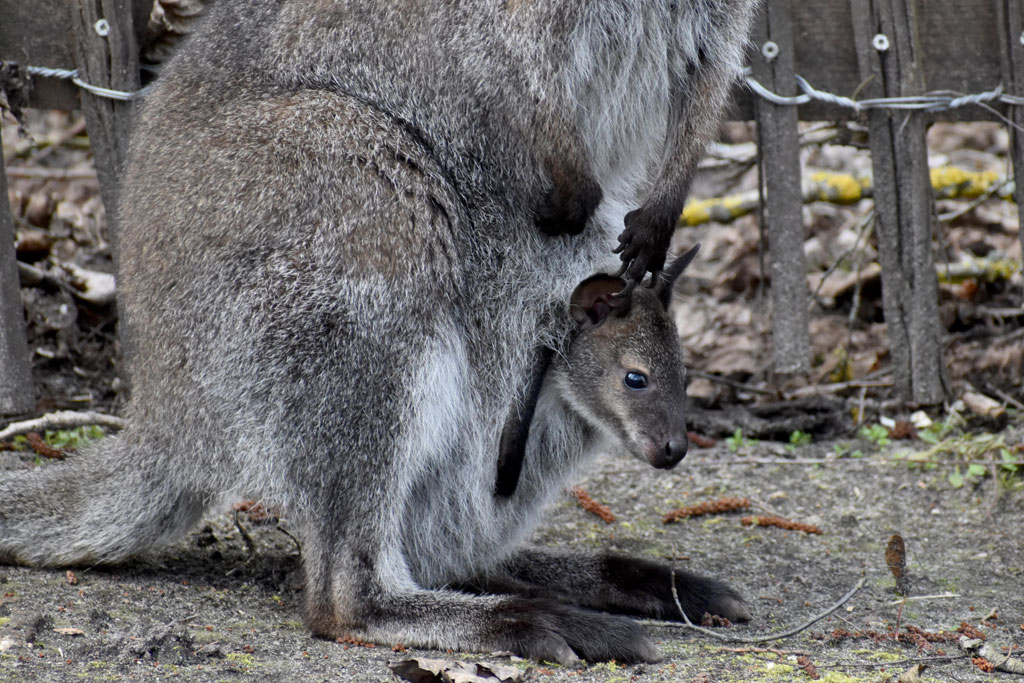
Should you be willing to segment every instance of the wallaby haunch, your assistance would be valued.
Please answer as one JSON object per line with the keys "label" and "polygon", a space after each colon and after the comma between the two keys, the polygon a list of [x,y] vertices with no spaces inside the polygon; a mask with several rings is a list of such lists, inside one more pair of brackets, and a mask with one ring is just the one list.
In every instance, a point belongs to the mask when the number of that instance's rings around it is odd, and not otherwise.
{"label": "wallaby haunch", "polygon": [[[540,553],[514,554],[548,498],[563,485],[571,455],[580,452],[585,424],[537,405],[520,472],[509,495],[495,493],[502,428],[528,396],[538,347],[561,351],[573,323],[566,306],[575,287],[593,272],[612,269],[617,236],[626,287],[660,268],[697,159],[713,131],[739,63],[755,0],[218,0],[198,30],[169,62],[143,105],[121,189],[118,279],[132,388],[127,429],[62,464],[0,477],[0,561],[47,565],[118,562],[187,532],[208,507],[235,496],[284,505],[302,540],[307,625],[319,635],[475,650],[502,649],[545,658],[653,659],[657,652],[634,622],[536,597],[466,594],[449,587],[501,581],[497,569],[560,594],[559,580],[638,575],[641,585],[663,584],[663,569],[617,559],[548,560]],[[708,581],[685,576],[686,606],[743,617],[735,595]],[[616,610],[663,614],[663,601],[612,591],[584,602]],[[672,448],[655,458],[668,465]]]}

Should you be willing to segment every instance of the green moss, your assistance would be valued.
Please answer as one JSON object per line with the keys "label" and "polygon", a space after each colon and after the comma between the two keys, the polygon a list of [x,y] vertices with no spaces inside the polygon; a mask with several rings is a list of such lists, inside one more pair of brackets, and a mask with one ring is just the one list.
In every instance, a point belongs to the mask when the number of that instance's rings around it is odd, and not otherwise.
{"label": "green moss", "polygon": [[905,659],[906,655],[902,654],[882,651],[884,652],[869,652],[868,657],[876,660],[889,662],[898,661]]}
{"label": "green moss", "polygon": [[0,627],[2,627],[9,623],[11,618],[9,617],[0,617]]}
{"label": "green moss", "polygon": [[859,679],[837,671],[830,671],[821,677],[820,681],[823,683],[863,683],[861,682],[867,679]]}
{"label": "green moss", "polygon": [[228,661],[236,665],[244,667],[253,667],[256,663],[255,659],[251,655],[244,653],[228,653],[225,658]]}

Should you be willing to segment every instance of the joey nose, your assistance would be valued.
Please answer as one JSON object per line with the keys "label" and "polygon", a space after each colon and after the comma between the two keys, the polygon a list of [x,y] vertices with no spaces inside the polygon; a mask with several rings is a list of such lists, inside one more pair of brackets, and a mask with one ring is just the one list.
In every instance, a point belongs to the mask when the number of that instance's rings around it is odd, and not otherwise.
{"label": "joey nose", "polygon": [[684,458],[688,449],[688,436],[684,433],[681,435],[669,440],[666,446],[666,456],[673,466]]}
{"label": "joey nose", "polygon": [[664,445],[663,450],[651,459],[651,463],[654,467],[662,469],[670,469],[680,462],[686,455],[688,448],[688,439],[685,433],[680,435],[673,437]]}

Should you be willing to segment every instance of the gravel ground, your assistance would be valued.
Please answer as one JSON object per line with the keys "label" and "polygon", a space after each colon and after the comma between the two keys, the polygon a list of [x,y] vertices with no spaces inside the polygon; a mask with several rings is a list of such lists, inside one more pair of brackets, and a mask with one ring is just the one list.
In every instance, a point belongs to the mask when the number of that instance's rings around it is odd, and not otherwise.
{"label": "gravel ground", "polygon": [[[181,543],[143,560],[112,569],[47,570],[0,566],[0,681],[110,680],[257,681],[394,681],[386,664],[414,657],[458,659],[519,667],[527,681],[765,681],[812,680],[806,661],[825,682],[895,680],[916,662],[925,662],[924,681],[1015,680],[1010,673],[984,673],[951,642],[926,642],[907,628],[956,636],[963,622],[983,633],[992,645],[1024,647],[1024,493],[994,486],[990,477],[954,490],[947,480],[950,466],[916,470],[892,455],[909,442],[899,442],[880,450],[864,440],[838,444],[862,449],[863,457],[835,457],[836,443],[815,443],[792,450],[767,442],[744,446],[735,453],[723,444],[693,451],[675,471],[665,472],[603,456],[581,484],[594,499],[610,506],[618,520],[607,525],[568,498],[553,508],[534,541],[539,544],[620,550],[642,556],[672,558],[680,566],[724,579],[746,595],[755,617],[751,624],[715,629],[719,634],[742,636],[782,631],[831,606],[863,576],[867,585],[837,612],[793,637],[762,645],[779,651],[753,651],[750,644],[724,642],[673,624],[650,622],[648,627],[667,657],[660,663],[625,667],[608,662],[572,670],[505,657],[338,644],[310,637],[302,625],[298,549],[287,533],[287,517],[279,525],[242,522],[256,547],[251,553],[229,513],[214,516]],[[725,496],[749,497],[753,512],[707,515],[664,526],[660,519],[667,510]],[[884,552],[892,533],[905,538],[911,598],[900,611]],[[822,535],[741,525],[742,515],[771,513],[822,528]],[[1010,446],[1023,442],[1024,426],[1011,424],[1000,434]],[[0,452],[0,467],[25,467],[26,455]]]}

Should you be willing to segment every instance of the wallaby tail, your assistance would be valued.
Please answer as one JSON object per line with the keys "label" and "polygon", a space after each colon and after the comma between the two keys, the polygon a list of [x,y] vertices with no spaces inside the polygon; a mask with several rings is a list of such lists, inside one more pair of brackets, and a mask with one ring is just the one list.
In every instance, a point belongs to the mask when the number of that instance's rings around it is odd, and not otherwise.
{"label": "wallaby tail", "polygon": [[108,563],[117,563],[148,548],[176,539],[198,521],[205,508],[203,497],[192,490],[158,452],[148,449],[140,452],[139,440],[127,433],[108,437],[66,460],[24,471],[0,471],[0,562],[44,566]]}

